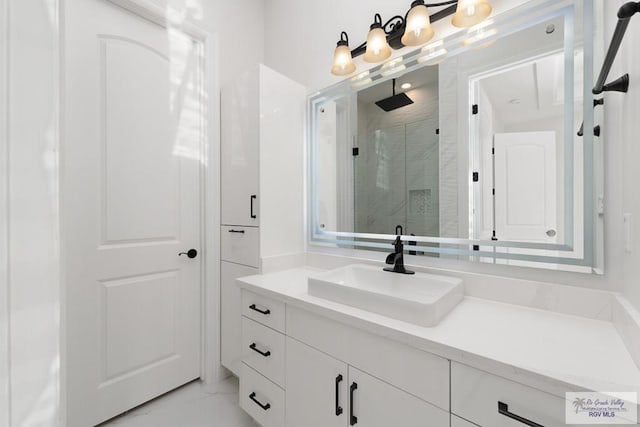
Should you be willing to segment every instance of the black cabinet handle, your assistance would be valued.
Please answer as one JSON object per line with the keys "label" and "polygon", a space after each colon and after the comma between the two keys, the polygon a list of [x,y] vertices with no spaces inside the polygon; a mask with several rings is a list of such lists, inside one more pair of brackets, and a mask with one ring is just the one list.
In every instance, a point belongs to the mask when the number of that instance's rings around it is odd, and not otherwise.
{"label": "black cabinet handle", "polygon": [[517,421],[528,426],[533,427],[545,427],[541,425],[513,413],[509,412],[507,404],[502,402],[498,401],[498,411],[500,414]]}
{"label": "black cabinet handle", "polygon": [[264,315],[268,315],[272,312],[268,309],[264,310],[264,311],[258,308],[257,308],[255,304],[253,304],[248,307],[252,310],[255,311]]}
{"label": "black cabinet handle", "polygon": [[254,213],[254,203],[253,203],[257,198],[257,196],[255,195],[251,195],[250,200],[250,217],[253,218],[257,218],[257,217]]}
{"label": "black cabinet handle", "polygon": [[256,399],[256,394],[257,393],[253,392],[249,395],[249,398],[264,410],[267,411],[271,406],[269,403],[263,404]]}
{"label": "black cabinet handle", "polygon": [[239,233],[244,234],[245,232],[245,230],[240,230],[230,229],[229,232],[232,233]]}
{"label": "black cabinet handle", "polygon": [[249,347],[254,351],[265,357],[269,357],[271,354],[271,352],[269,351],[263,352],[257,348],[257,347],[256,343],[252,343]]}
{"label": "black cabinet handle", "polygon": [[354,414],[354,393],[355,391],[358,387],[357,383],[353,382],[350,387],[350,425],[352,426],[358,423],[358,419]]}
{"label": "black cabinet handle", "polygon": [[343,377],[340,373],[335,379],[335,415],[338,416],[342,414],[343,413],[343,409],[339,404],[339,385],[341,381],[342,383]]}

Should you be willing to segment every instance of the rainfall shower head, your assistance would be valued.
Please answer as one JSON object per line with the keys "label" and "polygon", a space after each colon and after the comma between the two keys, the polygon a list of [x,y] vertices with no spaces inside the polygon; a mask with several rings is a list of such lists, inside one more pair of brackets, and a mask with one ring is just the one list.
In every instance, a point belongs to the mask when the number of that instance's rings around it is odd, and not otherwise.
{"label": "rainfall shower head", "polygon": [[392,79],[393,91],[393,96],[389,97],[376,102],[374,103],[386,112],[392,111],[397,109],[415,103],[404,93],[396,94],[396,79]]}

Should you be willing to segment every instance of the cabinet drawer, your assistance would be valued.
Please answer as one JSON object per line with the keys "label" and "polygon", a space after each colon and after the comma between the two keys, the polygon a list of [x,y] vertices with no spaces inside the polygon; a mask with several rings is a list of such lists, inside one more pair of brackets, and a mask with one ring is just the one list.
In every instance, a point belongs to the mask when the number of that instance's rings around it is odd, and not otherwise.
{"label": "cabinet drawer", "polygon": [[222,261],[221,266],[221,322],[220,326],[221,332],[221,364],[238,376],[240,375],[240,367],[242,356],[242,326],[241,303],[241,290],[236,283],[236,278],[260,273],[256,268],[254,268]]}
{"label": "cabinet drawer", "polygon": [[293,307],[287,306],[287,335],[307,344],[351,365],[442,409],[449,411],[449,364],[448,360],[389,339],[378,336]]}
{"label": "cabinet drawer", "polygon": [[221,226],[221,258],[222,260],[259,268],[259,229],[255,227],[227,226]]}
{"label": "cabinet drawer", "polygon": [[263,427],[284,427],[285,405],[285,394],[283,390],[247,365],[243,363],[241,369],[239,396],[240,407],[244,410]]}
{"label": "cabinet drawer", "polygon": [[525,425],[499,412],[499,402],[506,405],[509,413],[526,419],[546,427],[565,426],[565,400],[561,398],[515,382],[461,364],[452,362],[451,367],[451,412],[480,426],[503,427],[509,427]]}
{"label": "cabinet drawer", "polygon": [[285,332],[285,303],[278,301],[244,290],[242,292],[242,314],[247,317],[259,323],[283,333]]}
{"label": "cabinet drawer", "polygon": [[281,333],[266,327],[246,317],[242,317],[242,361],[263,375],[280,386],[284,388],[285,355],[285,336]]}

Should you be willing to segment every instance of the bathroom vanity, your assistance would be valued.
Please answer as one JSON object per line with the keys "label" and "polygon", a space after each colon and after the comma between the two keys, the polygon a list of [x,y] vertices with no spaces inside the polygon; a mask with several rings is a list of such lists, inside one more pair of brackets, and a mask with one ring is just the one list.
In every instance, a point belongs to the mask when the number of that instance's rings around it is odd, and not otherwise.
{"label": "bathroom vanity", "polygon": [[[329,276],[326,272],[309,267],[242,278],[237,283],[242,289],[242,327],[243,361],[240,378],[240,406],[264,427],[399,426],[481,426],[486,427],[526,425],[551,427],[565,425],[565,391],[640,391],[640,373],[610,318],[611,304],[608,313],[575,315],[474,297],[465,296],[435,326],[425,327],[353,306],[310,295],[309,283]],[[589,298],[578,294],[584,306],[593,305]]]}

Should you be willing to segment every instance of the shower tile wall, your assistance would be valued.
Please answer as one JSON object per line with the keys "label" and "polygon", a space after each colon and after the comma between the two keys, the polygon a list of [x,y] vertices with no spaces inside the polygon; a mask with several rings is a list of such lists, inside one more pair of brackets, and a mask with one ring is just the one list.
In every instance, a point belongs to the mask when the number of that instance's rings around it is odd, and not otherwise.
{"label": "shower tile wall", "polygon": [[393,234],[397,225],[402,225],[406,234],[439,236],[439,166],[438,137],[435,130],[439,127],[437,83],[406,92],[415,103],[391,112],[385,112],[372,103],[358,102],[358,136],[359,156],[355,157],[355,224],[357,232]]}

